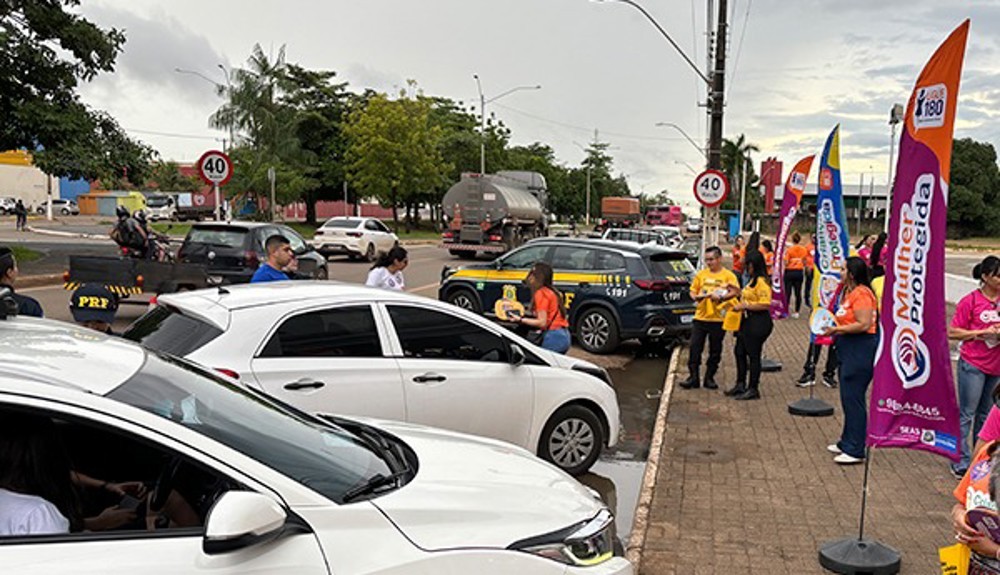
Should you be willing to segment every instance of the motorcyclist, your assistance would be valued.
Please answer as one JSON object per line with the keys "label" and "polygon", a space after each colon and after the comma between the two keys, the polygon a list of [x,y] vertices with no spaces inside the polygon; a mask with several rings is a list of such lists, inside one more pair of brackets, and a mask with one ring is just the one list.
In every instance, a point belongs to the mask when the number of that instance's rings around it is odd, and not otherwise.
{"label": "motorcyclist", "polygon": [[132,215],[144,233],[147,239],[146,254],[149,259],[157,261],[164,261],[167,257],[165,244],[169,244],[169,237],[161,235],[149,228],[146,213],[142,210],[138,210]]}
{"label": "motorcyclist", "polygon": [[116,209],[117,222],[109,235],[118,245],[127,250],[127,254],[132,257],[141,258],[145,257],[149,246],[148,234],[142,225],[133,217],[129,213],[128,209],[124,206],[118,205]]}

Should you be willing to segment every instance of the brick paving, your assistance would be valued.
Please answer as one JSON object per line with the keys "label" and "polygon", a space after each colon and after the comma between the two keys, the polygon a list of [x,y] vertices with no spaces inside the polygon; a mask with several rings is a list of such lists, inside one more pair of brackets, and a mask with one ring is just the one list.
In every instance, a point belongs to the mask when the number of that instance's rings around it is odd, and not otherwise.
{"label": "brick paving", "polygon": [[[779,574],[797,575],[826,572],[818,565],[817,550],[826,541],[857,534],[863,472],[863,465],[843,467],[834,464],[825,447],[838,439],[842,423],[838,391],[817,386],[816,394],[837,408],[833,418],[798,418],[787,413],[787,404],[809,393],[795,386],[809,341],[806,318],[779,321],[766,346],[766,356],[783,361],[784,371],[762,374],[762,400],[745,402],[731,400],[718,391],[673,389],[640,567],[640,575]],[[937,548],[953,542],[948,514],[953,502],[950,494],[957,482],[949,475],[946,459],[911,450],[879,450],[872,458],[866,534],[902,552],[902,574],[938,574]],[[732,336],[727,337],[718,381],[725,390],[736,380]],[[686,367],[678,368],[678,381],[686,376]],[[679,365],[686,366],[686,352],[682,354]]]}

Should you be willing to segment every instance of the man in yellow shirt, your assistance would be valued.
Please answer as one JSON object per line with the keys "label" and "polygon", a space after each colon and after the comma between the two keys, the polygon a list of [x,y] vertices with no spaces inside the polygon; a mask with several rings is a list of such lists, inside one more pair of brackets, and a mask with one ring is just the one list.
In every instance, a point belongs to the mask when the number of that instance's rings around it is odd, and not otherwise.
{"label": "man in yellow shirt", "polygon": [[701,358],[706,338],[709,342],[709,353],[706,365],[704,384],[705,389],[718,389],[718,385],[714,380],[721,358],[724,334],[722,325],[726,309],[732,302],[726,302],[729,286],[739,287],[737,276],[722,266],[722,253],[720,248],[714,246],[706,249],[704,259],[707,268],[699,271],[694,278],[690,287],[690,297],[698,303],[693,322],[688,363],[689,377],[678,385],[686,390],[701,387],[700,370]]}

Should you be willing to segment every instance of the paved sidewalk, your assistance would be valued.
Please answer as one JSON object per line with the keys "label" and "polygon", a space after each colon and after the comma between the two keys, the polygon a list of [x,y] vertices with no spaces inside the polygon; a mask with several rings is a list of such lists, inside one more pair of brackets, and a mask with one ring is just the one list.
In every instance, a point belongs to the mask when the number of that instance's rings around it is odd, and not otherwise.
{"label": "paved sidewalk", "polygon": [[[808,342],[807,319],[779,321],[766,346],[766,356],[783,361],[784,371],[762,375],[762,400],[745,402],[731,400],[718,391],[673,389],[640,567],[640,575],[763,574],[795,575],[826,572],[818,565],[818,547],[828,540],[857,535],[863,466],[836,466],[825,447],[838,438],[843,419],[837,391],[818,386],[815,393],[837,408],[833,418],[804,418],[788,415],[787,404],[809,393],[795,386]],[[953,503],[950,493],[956,484],[943,458],[908,450],[879,450],[872,458],[866,534],[902,552],[902,573],[927,575],[939,572],[937,547],[953,543],[948,512]],[[718,382],[726,389],[736,380],[732,336],[727,337]],[[686,351],[679,360],[678,381],[686,376]]]}

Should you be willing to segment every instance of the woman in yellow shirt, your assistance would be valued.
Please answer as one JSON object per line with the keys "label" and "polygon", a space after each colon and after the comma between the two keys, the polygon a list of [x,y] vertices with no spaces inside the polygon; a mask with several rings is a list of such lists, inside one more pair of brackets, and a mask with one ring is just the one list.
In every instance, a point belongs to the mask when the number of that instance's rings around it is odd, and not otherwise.
{"label": "woman in yellow shirt", "polygon": [[765,342],[772,332],[773,324],[770,314],[772,294],[764,256],[759,252],[747,252],[744,264],[748,279],[745,287],[740,291],[734,288],[730,290],[730,297],[739,296],[739,300],[731,309],[743,314],[738,333],[735,351],[737,367],[737,385],[724,393],[738,400],[755,400],[761,397],[759,389],[762,351]]}

